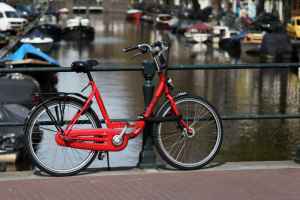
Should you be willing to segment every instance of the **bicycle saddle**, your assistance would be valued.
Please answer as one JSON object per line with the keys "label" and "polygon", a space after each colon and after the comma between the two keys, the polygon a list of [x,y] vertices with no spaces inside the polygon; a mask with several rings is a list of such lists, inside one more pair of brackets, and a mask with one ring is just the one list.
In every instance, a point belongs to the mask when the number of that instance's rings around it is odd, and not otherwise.
{"label": "bicycle saddle", "polygon": [[98,65],[99,64],[97,60],[89,60],[85,61],[74,61],[71,66],[72,70],[73,70],[78,73],[86,73],[92,70],[93,67]]}

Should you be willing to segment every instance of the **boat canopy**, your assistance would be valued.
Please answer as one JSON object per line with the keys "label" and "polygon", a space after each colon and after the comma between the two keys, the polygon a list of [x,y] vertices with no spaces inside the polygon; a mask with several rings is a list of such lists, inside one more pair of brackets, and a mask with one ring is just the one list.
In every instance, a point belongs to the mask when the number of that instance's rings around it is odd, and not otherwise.
{"label": "boat canopy", "polygon": [[30,57],[34,57],[36,59],[40,59],[49,63],[50,64],[55,65],[59,65],[59,63],[57,61],[46,54],[39,49],[29,44],[23,44],[13,53],[12,53],[1,59],[3,61],[21,61]]}

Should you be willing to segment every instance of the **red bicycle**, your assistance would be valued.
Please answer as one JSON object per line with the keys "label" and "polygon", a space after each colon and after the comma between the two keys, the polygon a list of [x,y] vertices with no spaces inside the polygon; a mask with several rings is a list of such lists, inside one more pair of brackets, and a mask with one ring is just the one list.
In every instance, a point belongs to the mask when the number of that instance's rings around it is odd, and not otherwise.
{"label": "red bicycle", "polygon": [[[141,54],[150,53],[156,65],[159,78],[152,100],[143,113],[132,121],[112,121],[108,114],[96,84],[93,79],[90,72],[93,66],[97,65],[97,61],[77,61],[72,64],[73,71],[86,73],[89,79],[88,85],[84,88],[90,88],[90,93],[87,98],[79,94],[64,94],[45,101],[35,107],[28,118],[26,128],[26,144],[36,166],[43,171],[56,176],[73,175],[85,169],[100,153],[114,151],[120,151],[126,148],[129,140],[139,135],[143,130],[147,121],[155,120],[153,135],[156,147],[161,157],[170,165],[178,169],[199,169],[211,161],[219,150],[222,142],[223,132],[221,120],[214,107],[202,98],[183,93],[172,96],[171,91],[172,85],[171,80],[166,74],[167,68],[166,55],[169,47],[163,42],[157,42],[151,45],[143,43],[123,50],[125,52],[136,50]],[[98,105],[105,123],[101,124],[101,121],[91,107],[94,98]],[[163,93],[167,100],[154,112],[155,107]]]}

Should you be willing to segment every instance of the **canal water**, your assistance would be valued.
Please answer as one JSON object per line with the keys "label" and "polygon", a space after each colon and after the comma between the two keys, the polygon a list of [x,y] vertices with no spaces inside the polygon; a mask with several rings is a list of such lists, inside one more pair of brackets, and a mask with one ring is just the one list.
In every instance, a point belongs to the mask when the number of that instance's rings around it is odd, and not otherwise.
{"label": "canal water", "polygon": [[[266,70],[218,70],[172,71],[168,73],[173,77],[176,88],[180,91],[185,91],[204,97],[218,109],[221,115],[230,115],[244,113],[260,114],[283,113],[298,113],[300,109],[300,83],[296,74],[287,70],[278,69]],[[96,30],[96,36],[95,41],[90,43],[70,42],[61,42],[53,53],[62,66],[69,67],[74,60],[82,60],[94,58],[103,63],[134,65],[140,64],[144,59],[149,59],[147,56],[136,58],[122,52],[122,48],[130,46],[140,42],[151,42],[162,39],[168,39],[171,43],[171,47],[169,60],[170,64],[230,63],[237,62],[251,62],[252,58],[238,60],[229,56],[228,53],[212,47],[208,47],[204,44],[187,44],[183,38],[162,30],[156,30],[152,25],[126,21],[124,15],[118,14],[91,15],[92,23]],[[237,161],[284,160],[293,158],[296,144],[300,144],[300,120],[245,120],[243,121],[224,121],[224,142],[221,150],[216,160],[226,162]],[[134,117],[143,111],[143,97],[142,92],[143,78],[141,72],[94,72],[93,75],[100,89],[106,106],[111,118],[126,118]],[[137,164],[143,138],[139,137],[129,142],[129,147],[124,151],[116,153],[111,153],[111,163],[112,167],[133,166]],[[66,73],[59,73],[57,87],[58,91],[71,92],[80,92],[87,82],[87,78],[84,74]],[[93,166],[106,166],[104,161],[97,161]]]}

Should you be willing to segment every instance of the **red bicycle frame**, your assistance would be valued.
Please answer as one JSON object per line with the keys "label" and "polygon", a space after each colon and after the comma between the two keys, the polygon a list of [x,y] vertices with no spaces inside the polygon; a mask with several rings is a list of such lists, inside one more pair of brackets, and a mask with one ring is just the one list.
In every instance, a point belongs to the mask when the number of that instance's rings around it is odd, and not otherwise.
{"label": "red bicycle frame", "polygon": [[[128,145],[128,140],[135,137],[141,133],[145,126],[146,121],[152,116],[154,109],[157,104],[160,97],[164,94],[169,102],[173,112],[175,116],[180,117],[180,113],[176,106],[174,98],[170,94],[169,86],[166,84],[167,78],[163,72],[159,72],[159,81],[158,85],[155,90],[154,95],[150,103],[143,114],[143,118],[132,122],[127,122],[121,121],[115,122],[111,121],[106,109],[99,90],[98,89],[96,84],[88,73],[90,79],[89,83],[88,83],[92,90],[87,99],[80,110],[72,119],[64,131],[58,131],[55,138],[58,145],[81,149],[100,151],[119,151],[124,149]],[[92,102],[92,101],[95,98],[103,118],[105,122],[106,128],[82,129],[73,129],[73,127],[79,119],[82,114],[88,109]],[[117,145],[113,143],[113,138],[123,133],[122,137],[122,143]],[[179,122],[183,127],[188,129],[188,125],[181,119]]]}

